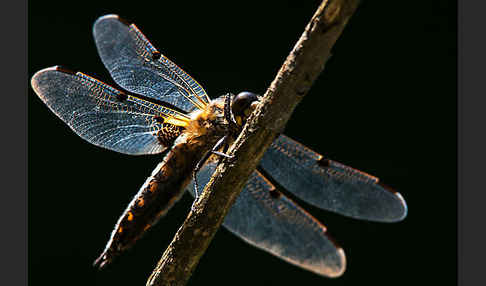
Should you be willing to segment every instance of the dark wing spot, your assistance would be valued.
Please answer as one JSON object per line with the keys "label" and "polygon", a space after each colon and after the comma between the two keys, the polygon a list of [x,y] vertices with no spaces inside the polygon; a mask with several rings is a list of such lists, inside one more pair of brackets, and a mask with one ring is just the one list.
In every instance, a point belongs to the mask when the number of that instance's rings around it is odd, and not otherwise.
{"label": "dark wing spot", "polygon": [[156,122],[161,124],[164,123],[164,118],[163,118],[159,116],[154,116],[154,119]]}
{"label": "dark wing spot", "polygon": [[321,159],[317,161],[317,164],[321,167],[325,168],[330,167],[330,161],[329,159],[321,158]]}
{"label": "dark wing spot", "polygon": [[279,199],[281,196],[282,195],[281,192],[280,192],[274,188],[270,189],[269,192],[270,196],[274,199]]}
{"label": "dark wing spot", "polygon": [[69,74],[75,75],[76,73],[76,72],[61,66],[56,66],[56,70],[62,72]]}
{"label": "dark wing spot", "polygon": [[126,94],[122,92],[121,91],[118,95],[117,93],[117,100],[121,102],[124,102],[128,98],[127,94]]}
{"label": "dark wing spot", "polygon": [[154,60],[159,60],[161,56],[161,53],[157,51],[155,51],[154,53],[153,51],[152,58]]}
{"label": "dark wing spot", "polygon": [[119,16],[117,16],[117,17],[119,21],[127,26],[130,26],[131,24],[129,21]]}
{"label": "dark wing spot", "polygon": [[378,185],[382,187],[386,190],[394,194],[398,193],[397,191],[390,187],[384,184],[379,181],[378,180],[377,185]]}

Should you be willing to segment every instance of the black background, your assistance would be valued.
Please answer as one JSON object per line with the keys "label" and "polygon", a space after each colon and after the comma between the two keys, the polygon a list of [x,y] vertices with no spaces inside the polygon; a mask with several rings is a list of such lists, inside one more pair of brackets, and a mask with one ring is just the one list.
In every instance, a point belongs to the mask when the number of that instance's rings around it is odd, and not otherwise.
{"label": "black background", "polygon": [[[295,112],[284,133],[328,157],[380,177],[387,184],[400,191],[408,203],[410,215],[403,222],[392,224],[370,223],[347,218],[303,205],[328,227],[330,233],[343,247],[347,255],[347,270],[340,279],[327,279],[297,268],[250,246],[223,229],[219,231],[190,281],[192,285],[221,284],[256,285],[301,284],[353,285],[359,283],[379,285],[409,285],[413,283],[456,285],[456,88],[456,3],[451,1],[422,1],[414,4],[391,1],[364,1],[336,44],[326,68]],[[60,65],[87,73],[113,85],[98,56],[90,29],[97,17],[110,13],[116,13],[136,24],[158,49],[199,81],[212,98],[224,93],[246,90],[263,93],[270,83],[317,7],[320,1],[277,1],[270,3],[204,3],[184,1],[78,1],[30,1],[29,6],[29,75],[47,66]],[[143,285],[190,208],[191,199],[187,194],[152,231],[110,267],[100,273],[91,267],[92,262],[102,250],[118,217],[161,158],[157,156],[132,157],[101,149],[82,140],[50,112],[30,89],[29,100],[29,278],[31,285]]]}

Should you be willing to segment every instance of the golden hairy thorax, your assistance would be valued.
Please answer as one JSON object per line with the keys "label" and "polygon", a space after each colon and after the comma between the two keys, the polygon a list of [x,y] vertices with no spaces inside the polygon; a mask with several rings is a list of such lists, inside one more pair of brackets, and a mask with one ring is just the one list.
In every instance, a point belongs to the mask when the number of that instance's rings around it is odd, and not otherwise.
{"label": "golden hairy thorax", "polygon": [[196,110],[189,114],[191,119],[183,132],[175,142],[175,146],[179,143],[193,144],[197,144],[198,141],[204,140],[206,144],[222,137],[227,132],[228,124],[224,118],[224,96],[214,100],[208,105],[204,109]]}

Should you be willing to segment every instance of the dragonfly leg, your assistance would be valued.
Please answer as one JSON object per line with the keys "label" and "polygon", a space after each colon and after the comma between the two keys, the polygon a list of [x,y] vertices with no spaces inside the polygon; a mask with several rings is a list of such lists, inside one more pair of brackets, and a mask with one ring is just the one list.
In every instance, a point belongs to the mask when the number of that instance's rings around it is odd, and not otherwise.
{"label": "dragonfly leg", "polygon": [[211,151],[212,154],[215,154],[222,157],[229,158],[230,158],[230,159],[234,157],[233,155],[229,155],[222,152],[216,151]]}
{"label": "dragonfly leg", "polygon": [[[214,145],[210,153],[213,154],[215,154],[222,157],[229,158],[233,158],[234,156],[226,154],[225,152],[227,151],[228,147],[227,140],[229,139],[229,135],[225,135]],[[224,151],[222,152],[218,151],[224,144]]]}
{"label": "dragonfly leg", "polygon": [[215,144],[211,150],[211,151],[207,152],[204,156],[198,163],[194,169],[192,175],[194,186],[195,198],[193,203],[192,208],[194,211],[194,206],[199,197],[199,187],[197,181],[197,174],[198,172],[206,162],[212,154],[227,158],[232,158],[235,156],[231,156],[226,154],[222,152],[216,151],[219,150],[224,144],[224,151],[227,151],[228,147],[227,141],[229,137],[228,135],[225,135]]}
{"label": "dragonfly leg", "polygon": [[226,96],[224,107],[224,115],[226,120],[230,126],[230,129],[233,130],[237,130],[238,128],[237,122],[235,120],[232,113],[231,108],[231,98],[235,96],[230,93],[229,92]]}

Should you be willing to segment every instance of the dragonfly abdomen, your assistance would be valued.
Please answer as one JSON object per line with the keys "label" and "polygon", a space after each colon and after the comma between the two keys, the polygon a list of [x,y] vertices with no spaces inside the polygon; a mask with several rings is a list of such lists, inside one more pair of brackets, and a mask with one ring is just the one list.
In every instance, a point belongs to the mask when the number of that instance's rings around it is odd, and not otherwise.
{"label": "dragonfly abdomen", "polygon": [[165,156],[162,162],[153,170],[152,174],[146,181],[132,200],[118,221],[113,231],[104,251],[94,263],[95,266],[102,268],[111,262],[113,258],[125,250],[129,248],[175,204],[180,199],[184,192],[186,186],[190,181],[192,171],[208,147],[204,144],[195,144],[180,143],[173,146],[169,153]]}

